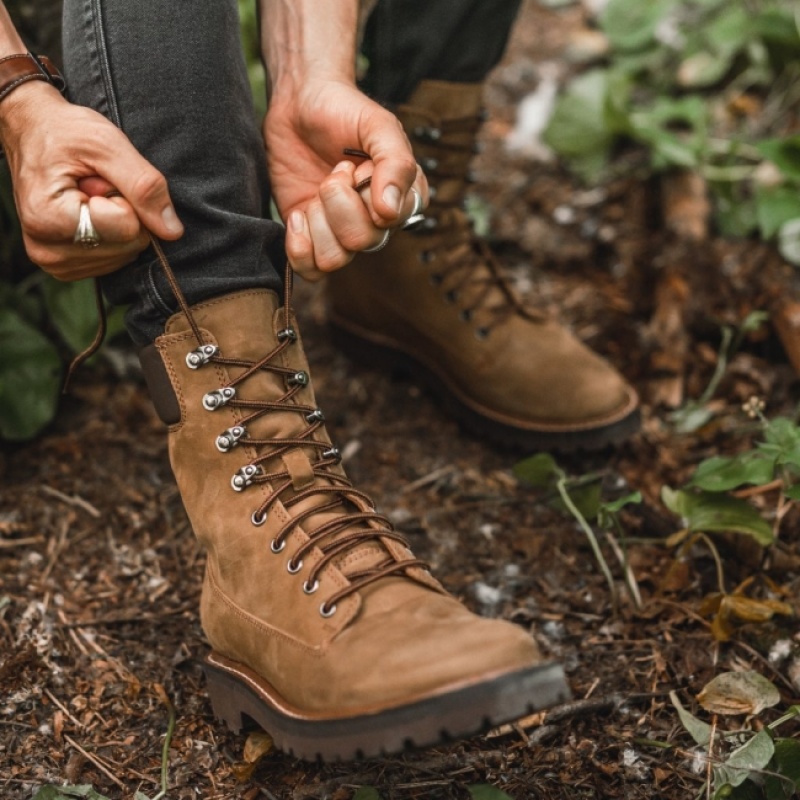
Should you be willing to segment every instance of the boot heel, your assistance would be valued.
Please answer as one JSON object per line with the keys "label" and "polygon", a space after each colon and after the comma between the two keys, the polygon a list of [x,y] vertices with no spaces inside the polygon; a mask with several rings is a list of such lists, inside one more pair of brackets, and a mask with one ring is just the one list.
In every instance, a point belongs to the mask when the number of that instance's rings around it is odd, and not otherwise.
{"label": "boot heel", "polygon": [[238,701],[237,692],[225,676],[207,665],[203,665],[206,678],[207,692],[211,703],[213,714],[219,721],[224,722],[229,729],[235,734],[239,734],[245,727],[241,706]]}

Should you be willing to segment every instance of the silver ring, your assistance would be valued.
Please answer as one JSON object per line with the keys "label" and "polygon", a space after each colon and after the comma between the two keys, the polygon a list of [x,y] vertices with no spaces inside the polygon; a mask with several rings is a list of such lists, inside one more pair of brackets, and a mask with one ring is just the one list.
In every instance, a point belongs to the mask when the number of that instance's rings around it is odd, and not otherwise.
{"label": "silver ring", "polygon": [[370,248],[364,250],[361,252],[368,253],[374,253],[379,251],[383,249],[387,244],[389,240],[390,236],[390,230],[386,229],[381,240],[374,246]]}
{"label": "silver ring", "polygon": [[423,200],[421,195],[413,186],[410,190],[414,195],[414,206],[410,215],[401,226],[402,230],[410,229],[415,227],[425,219],[425,215],[421,213],[423,208]]}
{"label": "silver ring", "polygon": [[97,247],[100,243],[100,237],[93,224],[90,215],[88,203],[81,203],[80,207],[78,224],[72,241],[87,249]]}

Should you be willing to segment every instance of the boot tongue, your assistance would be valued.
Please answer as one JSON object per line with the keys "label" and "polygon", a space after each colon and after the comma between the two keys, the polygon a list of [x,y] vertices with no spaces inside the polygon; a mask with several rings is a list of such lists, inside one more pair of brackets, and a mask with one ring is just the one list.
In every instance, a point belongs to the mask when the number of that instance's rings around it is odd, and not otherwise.
{"label": "boot tongue", "polygon": [[[219,356],[256,363],[278,346],[277,333],[287,327],[284,309],[276,294],[268,290],[252,290],[228,295],[192,307],[192,315],[200,328],[212,334],[219,348]],[[331,481],[313,475],[312,463],[322,458],[322,447],[298,446],[261,464],[266,472],[288,472],[293,485],[280,495],[284,501],[314,485],[331,486]],[[298,437],[308,426],[303,413],[271,410],[246,425],[248,439],[285,439]],[[237,400],[277,402],[287,391],[286,376],[267,371],[260,370],[236,386]],[[386,560],[388,552],[376,539],[348,549],[335,563],[345,574],[370,569]],[[308,375],[308,365],[299,337],[269,363]],[[302,523],[305,530],[310,531],[346,513],[356,510],[344,502],[336,509],[312,515]],[[294,394],[287,407],[302,405],[316,408],[316,400],[310,382]],[[313,495],[290,507],[294,515],[331,501],[331,495]],[[185,317],[181,314],[171,318],[167,333],[191,329]],[[330,439],[324,427],[319,427],[312,438],[330,445]],[[233,380],[245,372],[246,368],[227,365],[226,369]],[[249,409],[238,409],[241,419],[249,415]],[[297,333],[296,321],[290,316],[289,325]],[[271,449],[269,444],[259,448],[260,455]],[[341,468],[329,467],[330,471],[343,474]],[[326,537],[322,544],[331,543],[335,537]],[[341,533],[354,530],[353,526]]]}

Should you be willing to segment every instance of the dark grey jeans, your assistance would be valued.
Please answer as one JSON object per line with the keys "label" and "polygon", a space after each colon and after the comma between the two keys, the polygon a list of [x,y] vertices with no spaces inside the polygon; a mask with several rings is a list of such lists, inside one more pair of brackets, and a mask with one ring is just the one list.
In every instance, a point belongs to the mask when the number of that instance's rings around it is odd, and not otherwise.
{"label": "dark grey jeans", "polygon": [[[269,193],[264,146],[252,102],[240,40],[237,0],[64,0],[64,65],[71,101],[95,108],[121,127],[139,151],[166,176],[174,204],[187,232],[179,242],[165,243],[165,250],[189,303],[241,289],[263,287],[280,290],[284,263],[282,224],[269,219]],[[402,102],[422,78],[473,82],[481,80],[500,58],[521,0],[381,0],[368,23],[364,48],[372,64],[364,88],[386,104]],[[158,336],[177,305],[151,251],[145,251],[136,262],[103,279],[103,288],[111,303],[129,305],[126,323],[133,340],[144,345]]]}

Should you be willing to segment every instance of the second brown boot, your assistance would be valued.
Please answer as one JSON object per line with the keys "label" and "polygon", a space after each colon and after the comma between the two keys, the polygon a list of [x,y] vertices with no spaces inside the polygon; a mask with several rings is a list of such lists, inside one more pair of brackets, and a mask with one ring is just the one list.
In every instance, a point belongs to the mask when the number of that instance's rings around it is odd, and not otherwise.
{"label": "second brown boot", "polygon": [[380,253],[359,255],[350,265],[328,277],[329,318],[338,342],[356,358],[391,368],[401,366],[416,374],[465,426],[494,442],[522,449],[594,449],[623,440],[639,428],[638,395],[611,365],[580,343],[565,327],[526,308],[511,289],[485,243],[475,235],[462,207],[481,109],[481,85],[425,81],[398,113],[431,186],[432,197],[427,219],[419,229],[396,233]]}

